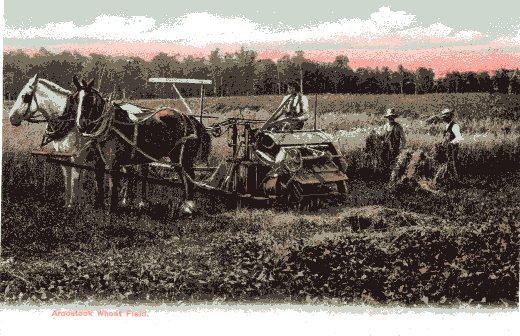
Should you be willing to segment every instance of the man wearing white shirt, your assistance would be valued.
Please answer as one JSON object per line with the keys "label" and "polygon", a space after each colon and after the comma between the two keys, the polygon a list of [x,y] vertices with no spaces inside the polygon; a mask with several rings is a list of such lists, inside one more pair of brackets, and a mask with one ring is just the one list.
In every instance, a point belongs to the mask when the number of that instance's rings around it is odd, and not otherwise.
{"label": "man wearing white shirt", "polygon": [[282,102],[278,108],[278,116],[276,116],[274,121],[268,123],[265,128],[271,130],[276,130],[280,131],[289,130],[300,130],[303,128],[305,121],[309,119],[308,111],[309,107],[308,98],[300,92],[298,83],[290,83],[288,86],[288,94],[283,98]]}
{"label": "man wearing white shirt", "polygon": [[460,126],[454,121],[453,116],[453,110],[449,109],[444,109],[441,115],[443,120],[446,124],[444,134],[444,138],[447,143],[455,145],[459,143],[463,139],[460,130]]}
{"label": "man wearing white shirt", "polygon": [[446,123],[444,130],[443,141],[442,146],[444,146],[446,154],[446,161],[437,172],[434,178],[435,185],[442,180],[446,182],[458,183],[459,179],[457,168],[459,147],[459,143],[463,140],[460,130],[459,124],[454,121],[454,113],[452,109],[446,108],[441,113],[442,120]]}

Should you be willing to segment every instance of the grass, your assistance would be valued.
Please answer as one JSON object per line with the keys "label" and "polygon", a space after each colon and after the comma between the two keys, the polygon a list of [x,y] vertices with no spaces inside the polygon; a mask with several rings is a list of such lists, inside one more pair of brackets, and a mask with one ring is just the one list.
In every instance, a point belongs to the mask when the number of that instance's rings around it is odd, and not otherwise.
{"label": "grass", "polygon": [[[430,115],[440,112],[442,108],[449,107],[454,108],[460,118],[478,120],[490,118],[494,119],[516,121],[520,120],[520,95],[477,93],[451,94],[438,93],[436,94],[414,95],[375,95],[353,94],[324,94],[318,96],[318,113],[323,114],[333,113],[340,115],[356,113],[373,115],[382,114],[387,107],[394,107],[406,117],[416,118]],[[267,95],[263,96],[237,97],[205,97],[205,107],[209,112],[222,113],[239,110],[265,111],[273,111],[282,100],[282,96],[276,95]],[[171,105],[172,100],[166,99],[159,99],[155,100],[138,100],[141,104],[149,106],[164,105]],[[193,111],[199,110],[199,100],[194,97],[187,100]],[[310,108],[314,109],[314,95],[309,95]]]}
{"label": "grass", "polygon": [[[393,195],[382,191],[377,183],[358,182],[344,207],[325,208],[321,213],[298,214],[259,209],[247,209],[235,212],[222,211],[183,221],[169,218],[154,220],[146,214],[124,213],[113,216],[93,210],[89,205],[72,212],[65,212],[55,207],[57,195],[44,201],[35,187],[23,200],[3,197],[4,258],[11,260],[0,266],[0,300],[10,302],[69,302],[91,300],[100,303],[113,302],[242,301],[334,302],[420,304],[455,304],[477,302],[481,304],[516,305],[518,289],[518,221],[514,218],[518,210],[519,180],[517,174],[477,185],[474,181],[472,188],[458,189],[445,198],[412,195]],[[200,195],[199,201],[215,201]]]}
{"label": "grass", "polygon": [[[370,170],[364,157],[365,140],[370,131],[383,124],[384,120],[381,116],[386,108],[393,107],[403,116],[399,119],[405,130],[409,147],[430,149],[442,139],[443,124],[426,124],[425,119],[437,113],[445,106],[455,108],[465,141],[461,144],[459,169],[464,174],[494,173],[516,168],[520,163],[520,96],[514,95],[472,93],[468,94],[387,95],[319,95],[318,100],[318,127],[333,134],[349,164],[351,177]],[[259,96],[257,97],[224,97],[220,98],[210,97],[205,100],[205,111],[209,114],[218,117],[217,122],[233,116],[240,116],[259,119],[267,119],[281,100],[282,96]],[[161,99],[155,100],[135,101],[142,106],[153,107],[173,105],[182,111],[186,109],[177,101]],[[210,163],[217,163],[222,153],[230,154],[225,137],[214,140],[215,149]],[[189,99],[188,102],[194,112],[199,110],[198,99]],[[306,127],[311,129],[313,121],[309,120]],[[211,118],[208,123],[215,122]]]}
{"label": "grass", "polygon": [[[152,211],[138,212],[128,209],[114,216],[92,208],[93,195],[78,209],[66,212],[58,206],[62,203],[63,183],[59,167],[42,164],[42,160],[29,156],[29,150],[39,145],[44,125],[23,125],[15,129],[3,119],[2,213],[3,255],[6,261],[0,265],[0,302],[63,302],[92,300],[99,302],[250,301],[332,302],[420,304],[450,304],[473,303],[500,305],[518,305],[519,205],[520,201],[518,96],[476,94],[418,96],[323,95],[319,99],[319,126],[335,135],[349,163],[350,189],[347,201],[339,206],[326,205],[317,213],[282,212],[274,209],[223,210],[224,199],[198,193],[197,199],[205,211],[194,219],[179,219],[171,216],[166,206],[180,197],[170,189],[154,186],[150,192],[156,205]],[[394,194],[375,181],[362,179],[364,137],[382,122],[380,114],[389,103],[403,112],[402,121],[410,146],[428,148],[440,139],[441,125],[428,126],[420,121],[447,103],[456,105],[465,140],[460,151],[462,185],[441,197],[428,194]],[[207,112],[223,118],[240,115],[265,119],[280,100],[279,96],[210,98],[206,100]],[[216,140],[212,160],[216,161],[229,150],[224,136]],[[155,100],[137,102],[149,106],[170,105],[171,101]],[[85,180],[84,188],[91,191],[91,176]],[[197,100],[188,100],[196,110]]]}

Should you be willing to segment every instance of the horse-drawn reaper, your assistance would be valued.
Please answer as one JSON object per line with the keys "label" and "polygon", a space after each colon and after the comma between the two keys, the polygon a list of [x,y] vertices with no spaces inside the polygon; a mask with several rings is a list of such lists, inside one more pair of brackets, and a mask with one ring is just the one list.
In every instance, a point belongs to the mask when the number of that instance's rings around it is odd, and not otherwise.
{"label": "horse-drawn reaper", "polygon": [[[345,195],[347,178],[345,174],[346,163],[337,146],[329,135],[320,130],[292,131],[268,131],[263,120],[231,118],[207,127],[203,127],[203,85],[211,81],[203,80],[171,79],[149,79],[153,82],[170,82],[187,109],[186,113],[167,107],[151,110],[129,103],[115,102],[105,98],[89,83],[75,79],[76,92],[71,93],[65,90],[60,93],[60,104],[54,104],[51,114],[47,104],[33,106],[37,98],[38,78],[18,97],[25,103],[15,104],[10,115],[12,125],[17,125],[23,120],[33,121],[38,110],[50,125],[66,125],[66,139],[74,135],[75,145],[65,149],[73,152],[65,155],[55,146],[55,152],[33,152],[55,162],[76,168],[84,168],[96,171],[98,190],[97,204],[103,204],[103,180],[106,173],[110,174],[112,187],[111,206],[117,206],[117,186],[121,176],[143,180],[143,192],[146,193],[146,181],[158,182],[146,176],[148,164],[170,169],[176,172],[184,191],[184,199],[180,208],[182,212],[190,214],[195,210],[194,187],[218,192],[231,203],[239,204],[244,200],[256,200],[300,206],[318,198]],[[194,167],[196,158],[206,162],[211,146],[211,135],[217,137],[230,130],[231,136],[229,144],[232,148],[232,156],[223,159],[217,167]],[[195,115],[176,87],[175,83],[196,83],[201,85],[201,105],[200,116]],[[122,168],[142,165],[145,173],[141,175],[125,172]],[[210,172],[209,176],[199,177],[196,170]],[[160,181],[168,185],[171,181]]]}
{"label": "horse-drawn reaper", "polygon": [[183,177],[193,175],[193,163],[196,157],[206,158],[210,150],[210,136],[197,118],[170,108],[162,108],[152,111],[130,104],[117,104],[105,99],[93,86],[93,81],[81,83],[74,77],[76,92],[70,92],[47,80],[34,76],[21,91],[10,112],[10,121],[13,126],[19,126],[22,121],[49,123],[41,146],[52,141],[53,151],[33,150],[33,154],[47,157],[51,161],[63,166],[66,196],[65,205],[70,208],[80,199],[81,189],[78,182],[83,168],[95,171],[98,191],[96,205],[104,206],[104,174],[109,173],[112,188],[111,207],[117,207],[118,197],[117,187],[121,176],[140,179],[135,173],[128,173],[124,169],[141,164],[145,169],[147,163],[157,161],[165,157],[169,160],[170,166],[177,170],[185,193],[184,201],[181,207],[185,212],[193,212],[193,185]]}
{"label": "horse-drawn reaper", "polygon": [[266,121],[238,118],[231,118],[223,122],[215,124],[211,127],[212,133],[217,136],[223,133],[223,129],[229,129],[231,134],[229,144],[232,148],[232,156],[223,160],[210,177],[203,181],[195,182],[198,186],[208,189],[216,189],[230,196],[240,204],[242,201],[253,200],[297,208],[306,207],[324,198],[340,198],[346,194],[346,162],[333,139],[330,135],[320,130],[276,131],[265,131],[254,126]]}

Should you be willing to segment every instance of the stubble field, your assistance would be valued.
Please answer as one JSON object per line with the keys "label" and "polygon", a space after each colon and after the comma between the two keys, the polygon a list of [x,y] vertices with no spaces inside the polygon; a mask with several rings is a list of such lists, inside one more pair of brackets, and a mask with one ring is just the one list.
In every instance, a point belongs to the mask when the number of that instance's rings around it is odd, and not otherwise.
{"label": "stubble field", "polygon": [[[89,196],[83,205],[72,211],[62,210],[63,183],[60,170],[28,154],[39,143],[43,128],[36,125],[10,126],[5,117],[9,103],[4,103],[2,187],[2,262],[0,269],[0,300],[10,302],[55,302],[92,300],[102,302],[246,301],[445,305],[472,303],[514,306],[518,303],[518,276],[520,176],[520,96],[477,94],[433,94],[421,96],[375,95],[323,95],[318,98],[318,127],[330,132],[336,137],[349,164],[350,190],[347,200],[341,205],[326,205],[320,211],[298,213],[272,209],[253,208],[236,211],[222,210],[224,201],[214,196],[197,194],[203,212],[192,219],[178,219],[168,214],[167,205],[179,199],[178,191],[156,186],[150,192],[154,207],[143,213],[130,208],[115,216],[92,209],[92,176],[88,175],[83,185]],[[403,115],[401,119],[411,148],[429,148],[441,138],[441,125],[428,125],[423,121],[444,106],[455,107],[465,140],[461,148],[461,185],[441,195],[413,192],[396,194],[386,189],[364,160],[364,139],[369,131],[383,122],[381,115],[386,107],[396,107]],[[239,115],[265,119],[281,99],[277,96],[206,98],[206,113],[222,118]],[[216,163],[228,150],[225,136],[215,140],[210,161]],[[136,102],[147,106],[172,105],[181,107],[176,100],[149,100]],[[196,112],[199,103],[192,99],[188,101]]]}

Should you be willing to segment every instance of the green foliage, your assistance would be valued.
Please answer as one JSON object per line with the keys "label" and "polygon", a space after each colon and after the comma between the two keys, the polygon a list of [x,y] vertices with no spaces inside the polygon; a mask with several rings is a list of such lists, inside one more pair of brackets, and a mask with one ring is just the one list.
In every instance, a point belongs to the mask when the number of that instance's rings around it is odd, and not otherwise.
{"label": "green foliage", "polygon": [[[305,93],[365,93],[403,94],[443,92],[453,93],[478,92],[520,93],[520,81],[516,72],[508,69],[497,69],[491,76],[486,72],[450,72],[445,77],[435,79],[433,70],[419,67],[415,72],[400,66],[394,71],[385,66],[381,68],[359,68],[354,71],[349,66],[348,56],[344,55],[337,56],[335,60],[329,63],[315,62],[306,58],[303,51],[298,51],[293,55],[284,55],[275,62],[259,58],[255,51],[243,48],[233,53],[222,54],[219,49],[215,49],[206,58],[189,56],[181,60],[176,55],[158,54],[148,61],[135,57],[115,57],[96,54],[84,56],[77,53],[63,52],[55,54],[43,48],[33,56],[29,56],[22,51],[11,51],[4,54],[4,88],[5,98],[13,99],[18,93],[28,79],[38,72],[41,78],[47,78],[66,88],[70,88],[73,74],[96,79],[96,87],[106,94],[112,93],[121,98],[164,98],[172,96],[171,87],[163,84],[148,84],[147,77],[165,77],[207,78],[213,80],[212,88],[206,92],[207,95],[226,96],[284,93],[289,82],[296,81],[301,82]],[[190,96],[198,95],[200,89],[185,85],[182,89],[184,95]]]}

